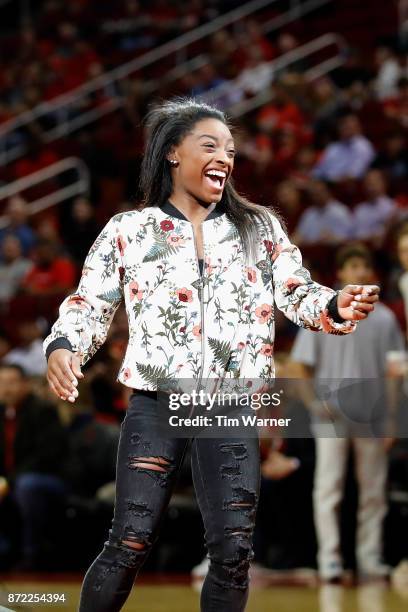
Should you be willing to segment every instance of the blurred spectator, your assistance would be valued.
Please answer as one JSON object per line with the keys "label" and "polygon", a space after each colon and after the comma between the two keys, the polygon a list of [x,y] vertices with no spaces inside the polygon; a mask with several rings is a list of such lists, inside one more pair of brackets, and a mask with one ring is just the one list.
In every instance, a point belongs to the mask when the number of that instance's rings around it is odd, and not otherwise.
{"label": "blurred spectator", "polygon": [[396,275],[391,275],[396,277],[396,282],[403,301],[405,316],[405,322],[408,330],[407,322],[408,322],[408,223],[403,223],[398,232],[396,241],[398,260],[400,265],[400,269],[396,271]]}
{"label": "blurred spectator", "polygon": [[14,196],[8,201],[5,214],[8,218],[8,225],[0,230],[0,244],[2,243],[6,235],[15,235],[20,241],[24,257],[28,255],[36,242],[35,233],[27,223],[28,213],[28,206],[26,201],[19,196]]}
{"label": "blurred spectator", "polygon": [[40,128],[36,125],[35,132],[29,134],[26,140],[26,150],[25,155],[14,164],[14,178],[17,179],[25,177],[49,166],[58,161],[59,157],[55,151],[44,145],[41,139],[41,135],[36,133]]}
{"label": "blurred spectator", "polygon": [[251,49],[256,49],[259,53],[258,57],[265,61],[270,61],[276,56],[276,52],[274,47],[263,32],[261,23],[255,19],[250,19],[245,20],[244,29],[246,40],[246,44],[248,51]]}
{"label": "blurred spectator", "polygon": [[240,128],[236,138],[238,154],[238,158],[244,158],[250,161],[253,169],[257,174],[261,174],[267,167],[270,162],[273,158],[273,153],[272,142],[270,136],[261,132],[252,126],[248,125]]}
{"label": "blurred spectator", "polygon": [[[309,62],[307,58],[293,60],[283,68],[277,70],[276,77],[285,83],[301,81],[302,76],[309,66]],[[283,56],[296,50],[300,43],[298,39],[291,33],[287,32],[283,32],[278,37],[276,41],[277,50],[279,56]]]}
{"label": "blurred spectator", "polygon": [[364,178],[364,188],[367,199],[356,206],[353,212],[354,237],[360,239],[369,239],[376,240],[377,245],[382,240],[395,216],[397,209],[396,204],[387,194],[386,183],[383,174],[378,170],[370,170]]}
{"label": "blurred spectator", "polygon": [[227,78],[235,78],[240,67],[240,62],[244,62],[246,57],[245,49],[237,48],[237,45],[234,39],[228,31],[229,30],[219,30],[211,36],[209,44],[209,54],[211,62],[217,73],[222,74]]}
{"label": "blurred spectator", "polygon": [[65,412],[65,425],[67,429],[70,449],[70,458],[65,475],[67,481],[70,485],[70,493],[86,498],[93,498],[101,487],[115,480],[116,459],[119,437],[119,426],[98,422],[94,415],[92,397],[90,391],[89,384],[80,382],[78,387],[79,393],[78,401],[73,405],[64,404]]}
{"label": "blurred spectator", "polygon": [[[206,64],[197,71],[195,83],[191,91],[191,95],[194,97],[202,95],[221,85],[227,81],[218,75],[214,67],[210,64]],[[228,105],[228,101],[226,101],[224,105]],[[233,102],[234,100],[230,101]]]}
{"label": "blurred spectator", "polygon": [[70,254],[77,264],[82,264],[92,244],[99,232],[99,227],[95,217],[95,212],[89,200],[84,197],[79,197],[73,203],[69,217],[64,223],[64,242]]}
{"label": "blurred spectator", "polygon": [[408,126],[408,77],[401,77],[398,81],[397,88],[397,92],[395,96],[385,100],[383,104],[385,115],[389,118],[399,123],[402,128],[406,129]]}
{"label": "blurred spectator", "polygon": [[309,184],[308,189],[311,199],[312,205],[306,208],[302,214],[298,224],[292,237],[294,242],[299,245],[306,244],[335,244],[351,238],[353,233],[352,217],[348,208],[343,204],[334,199],[328,186],[322,181],[314,181]]}
{"label": "blurred spectator", "polygon": [[0,329],[0,363],[5,355],[9,352],[12,346],[10,342],[10,340],[7,334],[4,330]]}
{"label": "blurred spectator", "polygon": [[[302,419],[302,430],[309,433],[309,437],[304,439],[297,438],[285,430],[285,438],[277,438],[274,431],[272,440],[267,438],[261,439],[261,450],[262,454],[260,499],[254,534],[254,549],[256,566],[252,568],[252,575],[262,577],[265,566],[282,571],[314,567],[314,557],[316,545],[313,524],[312,492],[314,463],[314,445],[310,429],[310,415],[297,397],[290,395],[292,387],[288,384],[284,412],[286,418],[295,415],[297,429]],[[298,374],[292,369],[288,353],[276,353],[275,358],[277,379],[290,379]],[[302,506],[302,516],[297,512],[300,502]]]}
{"label": "blurred spectator", "polygon": [[339,181],[351,178],[361,178],[372,161],[374,156],[374,149],[371,143],[361,132],[361,125],[357,116],[353,114],[347,114],[341,118],[339,126],[339,140],[327,146],[322,155],[313,172],[315,177],[330,181]]}
{"label": "blurred spectator", "polygon": [[288,173],[290,180],[300,189],[305,188],[310,181],[310,176],[313,168],[316,162],[316,154],[314,150],[311,146],[304,146],[299,149],[296,155],[292,169]]}
{"label": "blurred spectator", "polygon": [[304,120],[300,111],[296,104],[292,100],[286,88],[281,83],[275,83],[272,87],[273,96],[272,102],[263,106],[257,115],[256,119],[258,127],[267,133],[271,134],[279,130],[290,128],[300,131],[304,124]]}
{"label": "blurred spectator", "polygon": [[46,361],[42,347],[43,338],[42,337],[42,331],[38,321],[34,320],[27,320],[19,323],[18,330],[19,344],[4,356],[2,361],[6,364],[16,364],[23,368],[27,375],[34,376],[45,375],[47,368]]}
{"label": "blurred spectator", "polygon": [[385,46],[381,46],[376,49],[374,61],[378,69],[374,85],[375,90],[377,97],[381,100],[397,95],[397,84],[398,80],[402,75],[402,71],[397,56],[391,47]]}
{"label": "blurred spectator", "polygon": [[16,235],[10,234],[4,237],[0,244],[0,303],[4,304],[10,300],[16,294],[22,278],[26,275],[33,265],[31,261],[23,257],[21,243],[19,239]]}
{"label": "blurred spectator", "polygon": [[276,43],[279,54],[283,55],[295,49],[299,45],[298,41],[294,35],[288,32],[282,32],[278,37]]}
{"label": "blurred spectator", "polygon": [[309,104],[314,123],[314,133],[317,146],[325,146],[333,129],[336,117],[341,109],[345,104],[345,96],[343,92],[337,88],[329,77],[325,76],[318,79],[311,85],[310,98]]}
{"label": "blurred spectator", "polygon": [[101,26],[101,30],[111,35],[111,41],[120,49],[127,51],[133,51],[154,45],[155,40],[152,36],[151,30],[154,24],[152,18],[142,7],[140,2],[136,0],[127,0],[118,4],[117,13],[113,19],[104,20]]}
{"label": "blurred spectator", "polygon": [[[314,503],[315,523],[318,540],[318,567],[322,580],[339,583],[342,579],[343,569],[341,553],[338,512],[343,495],[349,445],[353,446],[355,453],[356,477],[359,489],[356,551],[358,571],[363,578],[379,578],[388,575],[388,568],[382,564],[382,523],[386,510],[387,451],[389,440],[375,437],[355,437],[347,430],[337,436],[337,430],[328,437],[316,429],[316,466],[314,490]],[[358,324],[355,332],[347,338],[314,333],[307,330],[299,330],[292,352],[292,360],[301,365],[304,378],[312,377],[329,385],[344,379],[359,379],[360,386],[369,378],[374,396],[364,395],[368,406],[384,400],[383,388],[386,371],[386,352],[404,349],[404,340],[395,317],[391,311],[381,303],[377,303],[374,311],[367,320]],[[336,260],[337,275],[342,286],[349,284],[363,285],[373,281],[374,271],[370,251],[362,245],[354,244],[343,248],[338,252]],[[331,407],[330,412],[332,423],[336,418]],[[373,378],[378,382],[373,385]]]}
{"label": "blurred spectator", "polygon": [[300,193],[292,181],[287,180],[280,182],[276,189],[276,197],[279,207],[282,212],[286,222],[288,231],[291,236],[299,219],[301,212],[301,204]]}
{"label": "blurred spectator", "polygon": [[384,171],[390,180],[395,179],[408,178],[408,149],[406,143],[406,135],[401,131],[396,131],[387,135],[384,146],[378,153],[373,162],[372,167],[377,168]]}
{"label": "blurred spectator", "polygon": [[276,137],[275,160],[280,173],[286,175],[294,165],[300,144],[300,140],[298,136],[298,132],[292,127],[286,127],[281,129],[276,133]]}
{"label": "blurred spectator", "polygon": [[354,47],[346,47],[348,48],[343,50],[343,64],[339,67],[332,71],[331,76],[337,86],[341,89],[347,89],[355,83],[361,83],[364,85],[368,85],[372,77],[372,72],[366,61],[363,58],[360,50]]}
{"label": "blurred spectator", "polygon": [[[57,218],[57,214],[52,214],[42,215],[40,219],[36,221],[34,227],[36,234],[37,240],[45,239],[59,245],[63,248],[62,242],[60,234],[60,222]],[[65,223],[61,224],[63,226],[65,232]],[[65,243],[65,237],[64,240]]]}
{"label": "blurred spectator", "polygon": [[53,540],[58,545],[63,502],[66,490],[63,478],[67,456],[67,437],[54,406],[31,392],[29,380],[23,369],[16,365],[0,365],[0,472],[8,481],[12,499],[17,507],[22,521],[22,569],[40,569],[49,543],[50,527],[54,526]]}
{"label": "blurred spectator", "polygon": [[356,113],[361,113],[361,116],[364,116],[364,110],[367,104],[369,104],[372,96],[368,86],[363,82],[359,80],[356,80],[343,90],[345,105],[351,112]]}
{"label": "blurred spectator", "polygon": [[271,64],[264,59],[262,51],[260,48],[255,46],[256,47],[249,47],[247,59],[244,68],[237,79],[235,83],[239,90],[241,90],[244,95],[254,96],[263,91],[270,85],[273,79],[273,69]]}
{"label": "blurred spectator", "polygon": [[34,296],[61,294],[67,292],[74,286],[76,278],[76,269],[72,262],[68,259],[58,255],[57,247],[55,243],[45,239],[41,239],[36,246],[34,253],[34,265],[23,279],[21,285],[22,291]]}

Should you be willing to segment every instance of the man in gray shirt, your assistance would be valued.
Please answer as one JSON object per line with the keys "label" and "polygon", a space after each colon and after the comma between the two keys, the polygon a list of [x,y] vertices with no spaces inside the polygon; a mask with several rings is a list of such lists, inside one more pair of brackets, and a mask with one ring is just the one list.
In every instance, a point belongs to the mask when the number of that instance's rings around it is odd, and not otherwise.
{"label": "man in gray shirt", "polygon": [[[382,523],[386,510],[386,497],[387,455],[383,438],[350,436],[336,437],[335,427],[331,438],[316,435],[316,463],[314,487],[314,513],[318,544],[318,566],[321,579],[331,582],[341,582],[343,570],[340,548],[338,510],[342,499],[349,447],[352,443],[355,455],[356,477],[359,490],[357,525],[356,554],[359,574],[364,577],[385,577],[389,569],[382,564]],[[330,388],[330,381],[348,379],[376,379],[371,386],[374,390],[365,400],[360,412],[372,410],[372,403],[386,376],[386,352],[404,349],[404,339],[394,315],[385,305],[378,303],[373,314],[348,337],[335,337],[325,334],[315,334],[307,330],[299,330],[292,350],[291,359],[298,363],[303,377],[312,377],[316,380],[326,379]],[[338,251],[336,263],[338,280],[348,284],[363,284],[371,281],[373,274],[371,255],[363,244],[351,244]]]}

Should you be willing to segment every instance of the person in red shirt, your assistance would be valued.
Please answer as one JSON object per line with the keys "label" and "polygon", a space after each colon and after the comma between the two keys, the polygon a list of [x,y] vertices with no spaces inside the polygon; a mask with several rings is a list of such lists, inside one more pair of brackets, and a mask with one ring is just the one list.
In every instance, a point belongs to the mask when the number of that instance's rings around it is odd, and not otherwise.
{"label": "person in red shirt", "polygon": [[299,109],[283,86],[279,84],[274,84],[274,94],[272,102],[264,106],[258,114],[256,119],[258,127],[269,133],[274,133],[279,130],[290,128],[297,132],[301,132],[304,126],[304,120]]}
{"label": "person in red shirt", "polygon": [[21,289],[26,293],[33,295],[52,295],[65,292],[74,286],[76,278],[76,269],[74,265],[68,258],[61,256],[57,253],[57,245],[52,241],[45,239],[41,239],[38,243],[34,251],[34,265],[21,282]]}

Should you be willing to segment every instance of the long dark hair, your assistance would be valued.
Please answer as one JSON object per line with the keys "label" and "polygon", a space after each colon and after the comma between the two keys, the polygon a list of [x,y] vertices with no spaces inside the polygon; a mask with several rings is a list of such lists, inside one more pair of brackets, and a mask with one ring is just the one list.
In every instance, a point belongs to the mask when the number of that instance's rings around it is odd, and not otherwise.
{"label": "long dark hair", "polygon": [[[217,119],[231,129],[229,122],[223,112],[216,108],[187,97],[178,97],[156,105],[150,109],[145,118],[146,134],[147,138],[145,152],[141,167],[140,182],[140,190],[143,195],[142,207],[162,206],[172,194],[172,178],[170,166],[167,156],[172,148],[178,146],[186,135],[191,131],[196,123],[204,119],[211,118]],[[256,252],[257,228],[256,219],[269,228],[273,236],[273,229],[265,207],[252,203],[236,191],[230,177],[225,186],[221,200],[218,205],[222,204],[227,216],[235,226],[241,239],[244,252],[247,259],[254,256]],[[271,207],[268,208],[282,223],[281,216]]]}

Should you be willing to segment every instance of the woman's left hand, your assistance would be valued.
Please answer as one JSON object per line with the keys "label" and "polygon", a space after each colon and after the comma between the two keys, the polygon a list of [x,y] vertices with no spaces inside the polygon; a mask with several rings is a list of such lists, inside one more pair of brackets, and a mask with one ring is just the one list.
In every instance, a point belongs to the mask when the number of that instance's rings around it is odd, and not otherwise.
{"label": "woman's left hand", "polygon": [[347,285],[339,292],[337,302],[339,315],[346,320],[358,321],[366,318],[374,309],[374,303],[378,301],[380,288],[375,285]]}

